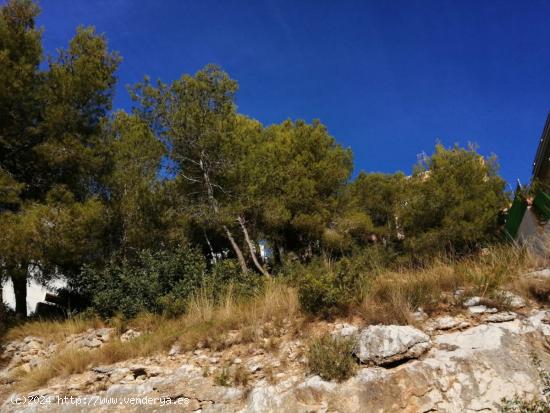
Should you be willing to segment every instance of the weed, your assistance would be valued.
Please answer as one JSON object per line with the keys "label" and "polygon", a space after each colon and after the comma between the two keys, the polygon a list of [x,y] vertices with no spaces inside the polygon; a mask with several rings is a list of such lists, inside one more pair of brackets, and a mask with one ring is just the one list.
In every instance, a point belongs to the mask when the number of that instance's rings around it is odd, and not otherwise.
{"label": "weed", "polygon": [[357,363],[352,353],[356,341],[352,338],[334,337],[328,334],[319,338],[315,338],[311,343],[309,349],[308,362],[309,372],[318,375],[325,380],[335,380],[339,382],[343,381],[351,377],[356,371]]}
{"label": "weed", "polygon": [[216,384],[222,386],[227,387],[231,385],[231,378],[229,373],[229,369],[227,367],[223,367],[220,373],[216,376],[214,380]]}

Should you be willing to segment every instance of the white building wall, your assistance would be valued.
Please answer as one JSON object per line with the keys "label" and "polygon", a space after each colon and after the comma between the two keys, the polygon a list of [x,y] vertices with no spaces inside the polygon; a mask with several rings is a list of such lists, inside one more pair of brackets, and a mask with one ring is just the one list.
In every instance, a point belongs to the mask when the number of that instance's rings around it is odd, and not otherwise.
{"label": "white building wall", "polygon": [[532,245],[536,249],[540,251],[548,251],[549,248],[547,244],[550,237],[550,222],[541,222],[530,205],[526,210],[517,233],[517,240],[523,244],[527,243]]}
{"label": "white building wall", "polygon": [[[32,279],[27,286],[27,314],[30,315],[35,310],[37,303],[43,301],[47,292],[55,292],[55,289],[65,286],[65,282],[61,280],[56,281],[51,283],[51,287],[47,288],[37,283]],[[15,300],[12,281],[10,279],[3,284],[2,298],[3,302],[13,309],[15,308]]]}

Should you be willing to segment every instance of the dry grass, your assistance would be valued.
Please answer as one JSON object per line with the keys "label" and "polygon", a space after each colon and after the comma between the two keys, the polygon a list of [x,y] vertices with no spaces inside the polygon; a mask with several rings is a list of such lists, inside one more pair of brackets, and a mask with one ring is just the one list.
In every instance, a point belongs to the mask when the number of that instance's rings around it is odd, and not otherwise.
{"label": "dry grass", "polygon": [[[415,324],[412,312],[420,308],[429,313],[445,310],[447,312],[459,311],[461,301],[454,298],[452,292],[462,287],[465,291],[464,297],[476,295],[483,297],[486,302],[501,308],[507,307],[500,293],[502,288],[510,289],[519,280],[519,275],[538,265],[541,265],[541,258],[527,250],[511,246],[498,246],[487,249],[480,255],[459,261],[439,260],[427,268],[397,272],[380,273],[369,285],[361,306],[358,310],[368,324]],[[532,288],[531,295],[536,294]]]}
{"label": "dry grass", "polygon": [[542,304],[550,304],[550,279],[529,278],[525,278],[519,280],[514,284],[515,290],[524,296],[529,297]]}
{"label": "dry grass", "polygon": [[76,317],[71,319],[59,321],[43,320],[32,321],[13,327],[6,333],[5,338],[6,341],[18,340],[28,336],[33,336],[40,337],[48,341],[60,341],[71,335],[81,333],[91,328],[97,329],[106,325],[98,318],[80,318]]}
{"label": "dry grass", "polygon": [[[93,366],[108,364],[168,351],[173,344],[178,343],[182,350],[191,350],[201,346],[218,350],[237,343],[255,343],[275,351],[283,334],[293,335],[303,327],[298,298],[296,290],[281,282],[273,281],[267,284],[265,289],[255,297],[244,300],[238,299],[230,292],[219,302],[215,302],[207,292],[201,291],[190,301],[186,315],[173,319],[144,313],[129,322],[113,319],[108,324],[121,330],[128,327],[144,332],[140,337],[125,343],[115,340],[96,350],[87,352],[70,350],[62,351],[42,366],[21,377],[20,388],[27,390],[43,386],[52,378],[82,372]],[[509,247],[496,247],[487,250],[479,256],[460,261],[440,260],[425,268],[404,270],[400,272],[380,272],[367,286],[363,301],[354,312],[360,314],[367,323],[400,324],[415,323],[411,313],[421,307],[429,313],[460,311],[461,302],[451,294],[459,287],[465,290],[464,297],[475,295],[482,297],[493,305],[499,305],[499,292],[503,287],[512,288],[539,300],[549,299],[550,281],[542,282],[522,280],[517,276],[535,267],[548,264],[525,250]],[[34,322],[14,328],[8,334],[9,340],[34,335],[57,340],[93,327],[99,327],[103,324],[97,320],[82,320],[77,319],[64,322]]]}
{"label": "dry grass", "polygon": [[461,284],[451,266],[440,263],[423,270],[381,274],[373,281],[363,301],[362,306],[359,311],[368,324],[413,324],[414,320],[411,313],[419,307],[428,310],[439,303],[442,292],[453,290]]}
{"label": "dry grass", "polygon": [[185,350],[195,349],[199,344],[218,349],[226,344],[225,336],[229,330],[242,331],[261,326],[267,323],[282,324],[284,320],[295,322],[300,319],[297,292],[282,283],[270,282],[262,293],[250,300],[245,301],[237,300],[230,292],[218,306],[204,293],[198,294],[192,301],[186,314],[176,319],[168,319],[158,316],[142,315],[129,323],[130,327],[148,332],[129,342],[113,341],[96,350],[90,351],[79,351],[68,349],[59,353],[43,365],[22,376],[19,385],[20,390],[31,390],[45,385],[52,377],[61,377],[83,372],[94,366],[105,364],[111,364],[129,359],[148,356],[167,351],[176,342]]}

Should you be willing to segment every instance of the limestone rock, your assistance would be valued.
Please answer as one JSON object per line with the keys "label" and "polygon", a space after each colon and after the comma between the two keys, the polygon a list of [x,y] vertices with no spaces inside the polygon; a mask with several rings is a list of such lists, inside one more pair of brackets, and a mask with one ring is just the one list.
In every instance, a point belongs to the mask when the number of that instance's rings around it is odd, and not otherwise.
{"label": "limestone rock", "polygon": [[466,307],[478,306],[481,303],[482,299],[481,297],[477,296],[472,296],[474,297],[470,297],[463,302],[463,306]]}
{"label": "limestone rock", "polygon": [[468,307],[468,311],[473,314],[475,314],[496,313],[498,310],[495,308],[488,308],[487,306],[483,305],[474,305]]}
{"label": "limestone rock", "polygon": [[508,291],[504,291],[502,294],[503,299],[504,299],[511,308],[515,309],[522,308],[526,306],[526,303],[524,299],[520,296]]}
{"label": "limestone rock", "polygon": [[94,349],[99,347],[109,341],[114,333],[114,328],[101,328],[96,330],[92,329],[88,329],[86,332],[69,336],[66,340],[66,344],[70,346],[82,349]]}
{"label": "limestone rock", "polygon": [[516,319],[517,318],[517,314],[513,312],[507,311],[505,312],[500,312],[492,314],[490,314],[484,317],[483,320],[487,322],[495,322],[495,323],[511,321]]}
{"label": "limestone rock", "polygon": [[176,343],[171,348],[168,354],[170,355],[168,356],[174,356],[179,354],[181,350],[181,346]]}
{"label": "limestone rock", "polygon": [[352,337],[356,335],[360,329],[356,326],[351,324],[345,323],[341,323],[336,325],[332,333],[333,336],[348,337]]}
{"label": "limestone rock", "polygon": [[550,278],[550,268],[546,268],[544,269],[527,273],[523,275],[524,277],[533,278],[547,279]]}
{"label": "limestone rock", "polygon": [[[306,376],[298,360],[292,361],[286,355],[304,348],[304,344],[297,339],[283,343],[279,354],[259,352],[251,348],[244,351],[229,349],[218,352],[203,349],[195,355],[189,352],[177,357],[157,355],[91,368],[83,373],[52,380],[44,388],[31,392],[35,396],[84,396],[106,398],[112,397],[184,399],[185,404],[172,406],[100,405],[88,410],[100,413],[123,412],[153,412],[250,413],[371,412],[375,413],[392,412],[417,413],[430,411],[456,413],[480,411],[498,412],[497,405],[503,397],[512,397],[515,393],[529,398],[540,393],[541,389],[537,370],[531,360],[531,353],[536,351],[545,370],[550,370],[550,355],[540,344],[550,338],[550,310],[536,310],[522,317],[506,312],[484,314],[481,318],[485,323],[459,331],[456,320],[439,320],[442,326],[456,325],[448,330],[440,330],[432,339],[433,345],[421,358],[396,366],[387,360],[398,361],[400,357],[415,355],[417,346],[430,346],[430,341],[425,334],[409,326],[373,326],[361,330],[358,336],[371,363],[382,360],[381,366],[361,366],[354,377],[340,383],[326,381],[317,376]],[[215,369],[218,373],[223,366],[238,357],[242,359],[242,366],[254,371],[247,387],[225,387],[216,383],[215,373],[205,376],[203,367],[195,362],[200,357],[221,359]],[[0,411],[10,413],[49,411],[76,413],[87,411],[81,406],[68,404],[63,406],[21,406],[10,403],[11,391],[9,382],[0,381],[7,388],[0,399]],[[281,363],[269,378],[265,371]],[[22,339],[16,346],[23,348],[27,343]]]}
{"label": "limestone rock", "polygon": [[370,326],[362,330],[358,337],[355,353],[361,362],[366,363],[373,363],[379,365],[389,364],[397,361],[419,357],[431,347],[429,336],[423,332],[411,326],[400,326],[394,325],[384,326],[380,325],[378,326]]}
{"label": "limestone rock", "polygon": [[134,339],[140,336],[141,334],[141,332],[133,330],[134,329],[130,329],[120,336],[120,340],[123,342],[126,342]]}
{"label": "limestone rock", "polygon": [[464,328],[469,326],[469,323],[460,317],[455,317],[447,315],[445,316],[441,316],[427,322],[426,324],[426,328],[431,331],[436,330],[449,330],[457,328]]}

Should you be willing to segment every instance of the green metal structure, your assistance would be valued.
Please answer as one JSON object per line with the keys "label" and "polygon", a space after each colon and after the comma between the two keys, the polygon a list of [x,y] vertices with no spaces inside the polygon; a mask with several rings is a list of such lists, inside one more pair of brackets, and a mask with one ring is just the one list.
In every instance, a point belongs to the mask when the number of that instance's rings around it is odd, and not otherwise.
{"label": "green metal structure", "polygon": [[550,196],[542,190],[538,190],[533,201],[533,204],[536,209],[537,213],[546,221],[550,219]]}
{"label": "green metal structure", "polygon": [[518,193],[516,190],[516,195],[507,216],[505,226],[505,232],[511,239],[515,239],[522,220],[527,207],[527,203]]}

